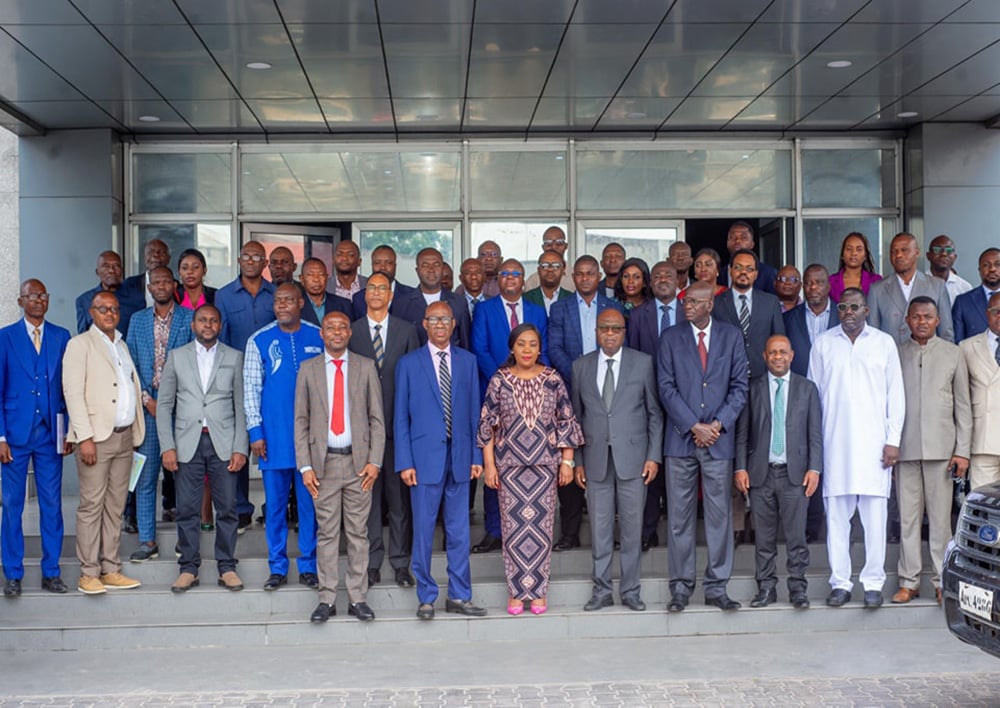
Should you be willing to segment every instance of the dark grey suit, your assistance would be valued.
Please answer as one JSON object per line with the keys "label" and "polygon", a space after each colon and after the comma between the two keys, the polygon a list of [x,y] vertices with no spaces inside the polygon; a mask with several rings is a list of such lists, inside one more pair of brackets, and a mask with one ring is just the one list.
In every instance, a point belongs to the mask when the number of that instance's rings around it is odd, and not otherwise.
{"label": "dark grey suit", "polygon": [[[389,561],[394,569],[408,569],[412,542],[412,520],[408,487],[403,484],[395,471],[395,463],[392,425],[394,408],[396,362],[405,354],[419,347],[419,340],[414,326],[401,318],[390,315],[388,319],[387,336],[383,336],[384,361],[381,369],[376,366],[381,384],[384,416],[386,422],[386,440],[381,473],[376,479],[372,492],[372,505],[368,520],[369,554],[368,569],[380,569],[385,555],[385,545],[383,537],[383,499],[388,510],[389,522]],[[352,333],[348,349],[375,361],[375,354],[367,315],[352,323]]]}
{"label": "dark grey suit", "polygon": [[620,367],[611,367],[615,378],[615,390],[610,410],[605,407],[597,380],[599,361],[607,356],[599,350],[579,358],[573,363],[571,396],[574,412],[583,429],[586,445],[576,450],[575,463],[584,465],[588,506],[592,535],[594,597],[612,594],[611,565],[613,552],[615,511],[617,502],[621,548],[620,557],[622,576],[619,593],[622,598],[640,596],[641,537],[645,488],[642,472],[645,460],[662,461],[663,415],[659,404],[653,357],[624,347],[620,351]]}
{"label": "dark grey suit", "polygon": [[772,411],[770,377],[766,375],[750,380],[749,401],[737,422],[735,470],[747,470],[750,480],[750,506],[756,532],[756,578],[760,590],[773,590],[777,585],[776,551],[779,516],[785,536],[787,551],[788,588],[790,593],[805,592],[807,585],[805,573],[809,563],[809,552],[806,540],[806,519],[809,502],[802,485],[805,473],[810,470],[822,473],[823,443],[820,400],[815,384],[800,375],[789,372],[785,413],[785,465],[771,465]]}
{"label": "dark grey suit", "polygon": [[[893,272],[881,280],[871,285],[867,298],[869,309],[868,323],[892,336],[898,345],[910,338],[911,334],[905,319],[909,301],[904,297],[897,275]],[[936,331],[937,335],[948,342],[954,342],[954,334],[951,303],[943,280],[915,271],[911,285],[910,300],[918,296],[927,296],[934,300],[937,306],[940,321]]]}
{"label": "dark grey suit", "polygon": [[[751,378],[764,375],[766,370],[763,354],[767,339],[774,334],[786,334],[780,304],[777,297],[767,292],[753,289],[750,302],[750,319],[747,333],[744,337],[749,364]],[[719,320],[740,327],[739,311],[734,300],[734,292],[728,290],[715,298],[715,305],[712,315]]]}

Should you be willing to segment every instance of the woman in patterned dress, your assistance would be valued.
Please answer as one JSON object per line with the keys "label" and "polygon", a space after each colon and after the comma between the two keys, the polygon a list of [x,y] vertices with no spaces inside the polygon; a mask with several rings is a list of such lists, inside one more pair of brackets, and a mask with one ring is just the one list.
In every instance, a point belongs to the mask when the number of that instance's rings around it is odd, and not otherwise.
{"label": "woman in patterned dress", "polygon": [[583,443],[582,431],[574,416],[568,393],[558,373],[539,362],[541,337],[532,324],[521,324],[512,331],[508,341],[511,354],[490,381],[483,406],[477,442],[483,449],[485,485],[498,490],[502,529],[504,563],[509,595],[507,611],[512,615],[521,614],[527,601],[533,614],[545,613],[552,548],[557,486],[569,485],[573,478],[573,450]]}

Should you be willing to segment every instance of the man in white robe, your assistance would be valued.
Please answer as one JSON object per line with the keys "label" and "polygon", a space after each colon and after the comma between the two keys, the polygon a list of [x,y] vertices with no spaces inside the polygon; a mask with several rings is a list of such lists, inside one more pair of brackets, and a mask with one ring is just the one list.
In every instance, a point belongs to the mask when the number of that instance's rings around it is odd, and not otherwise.
{"label": "man in white robe", "polygon": [[850,545],[851,518],[857,509],[864,529],[866,557],[859,579],[863,586],[865,607],[873,609],[883,605],[882,590],[885,580],[886,519],[892,467],[897,461],[905,411],[903,381],[897,347],[892,337],[866,324],[868,308],[865,296],[858,288],[848,288],[843,294],[837,308],[841,325],[828,330],[816,339],[810,355],[809,377],[818,387],[823,411],[824,459],[823,491],[827,514],[827,548],[831,568],[829,606],[840,607],[850,600],[852,591]]}

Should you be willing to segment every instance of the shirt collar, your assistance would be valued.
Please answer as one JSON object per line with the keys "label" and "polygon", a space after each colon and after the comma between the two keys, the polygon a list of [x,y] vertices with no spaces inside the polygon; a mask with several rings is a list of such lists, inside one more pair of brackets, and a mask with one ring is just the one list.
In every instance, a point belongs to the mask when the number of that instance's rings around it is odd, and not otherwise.
{"label": "shirt collar", "polygon": [[388,319],[388,312],[383,320],[375,320],[370,316],[367,317],[369,328],[372,329],[377,325],[380,325],[384,328],[387,323]]}
{"label": "shirt collar", "polygon": [[427,345],[432,357],[439,352],[444,352],[450,356],[450,344],[443,348],[439,348],[435,345],[432,342],[428,341]]}
{"label": "shirt collar", "polygon": [[218,340],[216,340],[211,347],[207,348],[195,339],[196,352],[203,354],[209,354],[217,351],[218,347]]}
{"label": "shirt collar", "polygon": [[[25,318],[21,318],[27,330],[29,337],[32,337],[35,326],[31,323]],[[43,320],[41,324],[37,327],[40,333],[40,335],[44,335],[44,331],[45,321]]]}
{"label": "shirt collar", "polygon": [[614,355],[608,356],[601,349],[601,356],[603,361],[611,360],[616,363],[620,363],[622,359],[622,348],[620,348]]}
{"label": "shirt collar", "polygon": [[[328,351],[324,350],[324,354],[326,358],[326,362],[329,366],[332,362],[336,360],[330,355]],[[345,362],[349,359],[349,350],[345,349],[342,355],[339,359]]]}

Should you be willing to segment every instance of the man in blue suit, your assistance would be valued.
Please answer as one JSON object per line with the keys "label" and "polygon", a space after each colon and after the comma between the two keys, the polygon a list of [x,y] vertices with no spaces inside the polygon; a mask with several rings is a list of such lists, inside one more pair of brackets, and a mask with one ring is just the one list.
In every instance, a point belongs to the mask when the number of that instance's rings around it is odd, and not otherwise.
{"label": "man in blue suit", "polygon": [[[508,259],[501,264],[498,274],[499,295],[489,299],[477,306],[472,329],[472,349],[476,357],[479,372],[480,396],[484,394],[492,376],[507,358],[510,352],[506,343],[513,328],[523,323],[533,324],[539,331],[541,339],[541,360],[546,365],[550,364],[547,355],[547,317],[544,307],[523,300],[524,267],[518,260]],[[484,521],[486,533],[482,540],[471,549],[473,553],[489,552],[501,549],[501,528],[497,491],[484,486]]]}
{"label": "man in blue suit", "polygon": [[98,257],[95,272],[99,279],[98,285],[80,294],[75,302],[78,335],[88,330],[93,321],[90,312],[93,297],[97,292],[106,291],[113,293],[119,301],[120,321],[118,328],[123,334],[127,334],[131,316],[146,306],[144,292],[136,288],[131,279],[123,282],[123,269],[121,257],[115,252],[109,250],[101,253]]}
{"label": "man in blue suit", "polygon": [[726,587],[732,571],[734,549],[732,510],[733,464],[736,452],[735,433],[737,420],[747,399],[747,358],[742,333],[739,328],[713,319],[714,287],[706,282],[696,282],[689,286],[684,302],[688,322],[679,324],[667,330],[661,338],[657,369],[659,392],[667,418],[664,443],[667,484],[669,542],[668,567],[672,597],[668,606],[669,612],[681,612],[687,605],[695,585],[696,561],[696,530],[699,481],[703,492],[705,529],[708,551],[708,559],[703,586],[706,604],[725,610],[740,609],[740,603],[728,597]]}
{"label": "man in blue suit", "polygon": [[158,557],[155,514],[157,482],[160,476],[161,456],[155,416],[160,379],[169,351],[193,341],[192,311],[177,305],[174,297],[175,285],[172,271],[167,266],[155,267],[150,273],[148,289],[155,303],[133,315],[126,341],[140,380],[142,402],[146,424],[144,441],[138,450],[146,458],[135,489],[136,513],[140,545],[130,556],[131,562],[141,562]]}
{"label": "man in blue suit", "polygon": [[785,333],[791,344],[791,350],[797,354],[792,361],[791,370],[801,376],[807,376],[808,362],[812,344],[816,337],[831,328],[839,325],[839,318],[834,304],[830,298],[830,287],[828,271],[822,264],[811,264],[804,270],[803,283],[804,302],[783,314]]}
{"label": "man in blue suit", "polygon": [[62,457],[72,451],[72,445],[64,442],[61,450],[56,446],[66,437],[66,410],[62,388],[62,359],[71,334],[65,329],[44,320],[50,298],[43,283],[34,278],[22,282],[18,304],[24,312],[24,318],[0,330],[0,462],[3,466],[2,503],[2,564],[5,577],[4,596],[15,597],[21,594],[24,548],[22,522],[29,462],[33,462],[40,514],[42,588],[50,592],[65,593],[67,589],[60,576],[59,560],[63,539],[63,522],[61,508]]}
{"label": "man in blue suit", "polygon": [[[575,261],[572,275],[576,289],[575,295],[558,300],[551,305],[548,338],[548,355],[552,365],[564,380],[567,390],[571,390],[572,368],[573,360],[597,350],[597,319],[600,313],[608,309],[622,310],[620,305],[606,296],[600,284],[601,274],[597,260],[593,256],[583,255]],[[560,506],[560,537],[553,547],[557,552],[580,546],[579,535],[583,512],[584,493],[576,484],[558,487]],[[543,343],[543,354],[547,351]]]}
{"label": "man in blue suit", "polygon": [[441,253],[433,248],[423,248],[416,256],[416,271],[420,286],[394,296],[396,305],[393,314],[413,324],[417,331],[421,345],[426,344],[428,338],[422,324],[427,306],[438,301],[447,303],[453,311],[456,325],[452,334],[452,343],[465,349],[469,349],[471,322],[467,309],[459,296],[442,288],[441,283],[443,275],[444,262]]}
{"label": "man in blue suit", "polygon": [[956,343],[985,331],[988,327],[986,316],[987,304],[991,296],[1000,290],[1000,248],[988,248],[979,257],[979,272],[981,279],[981,285],[957,297],[952,308],[952,316]]}
{"label": "man in blue suit", "polygon": [[438,586],[431,573],[432,548],[438,511],[442,508],[446,543],[448,586],[446,610],[468,616],[483,616],[487,611],[472,602],[469,556],[470,537],[468,507],[470,479],[479,477],[482,471],[482,451],[475,443],[479,420],[480,406],[475,357],[450,343],[456,321],[448,303],[436,302],[426,308],[423,326],[428,337],[427,344],[402,356],[396,366],[394,411],[395,471],[409,488],[413,522],[412,564],[419,604],[416,617],[426,620],[434,619]]}

